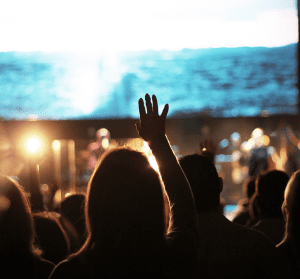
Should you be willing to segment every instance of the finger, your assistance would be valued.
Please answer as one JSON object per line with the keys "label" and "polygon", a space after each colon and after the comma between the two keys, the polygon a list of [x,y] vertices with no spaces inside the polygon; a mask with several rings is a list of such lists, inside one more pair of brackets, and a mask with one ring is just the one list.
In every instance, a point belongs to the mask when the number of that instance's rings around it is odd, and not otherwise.
{"label": "finger", "polygon": [[139,133],[141,129],[141,122],[139,121],[135,123],[136,128],[138,131]]}
{"label": "finger", "polygon": [[144,102],[142,98],[140,98],[138,104],[139,104],[139,108],[140,118],[142,122],[144,118],[145,120],[146,113],[144,105]]}
{"label": "finger", "polygon": [[158,115],[158,104],[157,99],[155,95],[152,95],[153,110],[154,114],[157,115]]}
{"label": "finger", "polygon": [[164,107],[163,111],[162,112],[161,116],[165,121],[166,119],[166,117],[169,109],[169,105],[167,103]]}
{"label": "finger", "polygon": [[147,93],[145,97],[146,103],[147,113],[152,113],[152,106],[150,97],[148,93]]}

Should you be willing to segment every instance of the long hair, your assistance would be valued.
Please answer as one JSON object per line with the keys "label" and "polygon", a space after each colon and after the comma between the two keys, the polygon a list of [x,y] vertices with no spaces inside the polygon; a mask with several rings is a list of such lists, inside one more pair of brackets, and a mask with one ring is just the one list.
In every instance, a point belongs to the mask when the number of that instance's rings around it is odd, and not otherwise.
{"label": "long hair", "polygon": [[34,244],[35,234],[33,219],[31,213],[30,204],[22,188],[18,183],[7,177],[0,175],[0,257],[2,260],[12,257],[17,258],[17,256],[22,257],[26,257],[31,256],[36,257],[40,256],[41,252]]}
{"label": "long hair", "polygon": [[158,260],[160,251],[166,240],[166,231],[163,189],[158,173],[151,167],[147,158],[143,153],[127,148],[122,147],[108,151],[102,158],[95,170],[89,182],[87,191],[85,212],[87,225],[88,237],[87,241],[77,255],[81,255],[85,252],[91,262],[96,258],[102,262],[102,267],[110,273],[117,270],[123,273],[130,271],[134,272],[135,269],[145,270],[145,265],[149,265],[153,264],[153,259]]}
{"label": "long hair", "polygon": [[298,171],[293,174],[285,190],[285,195],[284,193],[285,198],[283,203],[282,208],[285,211],[286,227],[285,237],[287,238],[292,237],[295,242],[299,256],[300,254],[300,203],[299,205],[300,199],[300,171]]}

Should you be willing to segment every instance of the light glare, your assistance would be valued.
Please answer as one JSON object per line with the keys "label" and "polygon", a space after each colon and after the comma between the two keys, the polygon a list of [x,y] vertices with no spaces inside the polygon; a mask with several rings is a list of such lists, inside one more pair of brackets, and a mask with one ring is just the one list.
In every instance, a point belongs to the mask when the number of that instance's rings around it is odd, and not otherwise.
{"label": "light glare", "polygon": [[34,153],[40,148],[40,144],[41,145],[39,140],[35,138],[31,138],[33,139],[29,139],[27,145],[28,150],[32,153]]}

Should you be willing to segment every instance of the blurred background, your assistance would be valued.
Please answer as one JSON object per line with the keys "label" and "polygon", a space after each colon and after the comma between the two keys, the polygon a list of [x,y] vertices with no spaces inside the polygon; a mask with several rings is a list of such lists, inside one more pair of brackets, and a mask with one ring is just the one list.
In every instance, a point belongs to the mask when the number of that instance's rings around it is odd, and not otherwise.
{"label": "blurred background", "polygon": [[243,195],[241,186],[253,169],[251,158],[257,157],[267,161],[268,165],[291,172],[299,168],[300,129],[299,124],[298,55],[298,3],[294,0],[204,0],[116,1],[13,1],[0,2],[0,173],[19,178],[26,167],[26,161],[31,155],[39,163],[41,185],[57,183],[67,191],[84,191],[91,172],[89,145],[96,141],[96,132],[103,127],[109,131],[109,137],[102,137],[102,141],[106,138],[106,149],[119,144],[128,144],[146,148],[138,137],[134,124],[139,117],[137,102],[146,92],[156,95],[161,106],[169,102],[170,108],[167,124],[167,134],[178,156],[200,152],[199,142],[209,138],[216,146],[216,166],[225,183],[223,197],[228,204],[236,204]]}

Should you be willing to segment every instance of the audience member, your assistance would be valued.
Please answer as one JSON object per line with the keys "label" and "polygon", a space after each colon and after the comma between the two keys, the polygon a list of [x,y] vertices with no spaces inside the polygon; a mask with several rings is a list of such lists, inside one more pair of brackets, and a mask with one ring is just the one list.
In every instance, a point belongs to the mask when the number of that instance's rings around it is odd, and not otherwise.
{"label": "audience member", "polygon": [[36,234],[36,242],[41,248],[43,252],[43,258],[55,264],[55,265],[68,257],[70,252],[70,245],[69,240],[66,233],[62,227],[57,219],[47,212],[41,212],[39,213],[34,213],[33,216],[35,226]]}
{"label": "audience member", "polygon": [[[243,187],[243,193],[245,198],[240,200],[238,204],[238,210],[234,217],[233,222],[241,225],[246,225],[250,220],[252,218],[249,212],[249,206],[250,200],[252,196],[255,192],[255,177],[250,177],[244,182]],[[258,215],[256,212],[256,216]],[[258,221],[257,219],[256,222]]]}
{"label": "audience member", "polygon": [[285,228],[285,224],[281,208],[284,198],[284,192],[289,179],[287,173],[277,170],[273,170],[258,176],[256,182],[256,194],[257,203],[259,214],[260,221],[252,227],[252,228],[261,232],[268,236],[272,240],[275,245],[279,243],[283,239]]}
{"label": "audience member", "polygon": [[72,194],[64,199],[61,203],[60,209],[61,217],[61,218],[65,219],[64,218],[68,220],[75,229],[78,239],[78,241],[81,247],[83,245],[86,239],[86,230],[84,213],[85,201],[85,195],[83,194]]}
{"label": "audience member", "polygon": [[198,265],[196,278],[278,278],[282,278],[283,270],[280,260],[279,254],[276,250],[275,245],[264,235],[258,232],[240,225],[233,223],[226,218],[219,209],[220,203],[220,194],[223,185],[221,177],[219,178],[215,167],[211,160],[204,156],[194,154],[180,158],[180,164],[188,180],[193,191],[198,218],[199,234]]}
{"label": "audience member", "polygon": [[54,264],[41,258],[41,251],[38,247],[34,245],[35,233],[33,219],[31,213],[30,204],[23,190],[19,184],[5,176],[0,176],[0,272],[1,278],[34,278],[39,279],[48,278],[54,266]]}
{"label": "audience member", "polygon": [[300,203],[299,205],[300,197],[300,171],[296,171],[289,181],[285,190],[284,199],[282,206],[282,210],[286,223],[285,230],[285,234],[283,239],[281,243],[277,245],[277,247],[281,254],[285,256],[289,263],[293,271],[294,278],[300,278]]}
{"label": "audience member", "polygon": [[[81,250],[67,260],[59,264],[52,273],[51,279],[64,278],[116,278],[120,277],[129,278],[193,278],[196,268],[197,244],[198,240],[196,215],[193,198],[189,185],[165,135],[165,121],[168,110],[168,105],[165,106],[161,116],[158,115],[158,104],[155,96],[152,97],[153,106],[150,97],[146,93],[146,102],[147,114],[142,99],[139,99],[140,121],[137,125],[138,133],[149,145],[158,163],[162,180],[165,188],[162,185],[159,174],[151,167],[147,158],[143,153],[127,148],[118,148],[108,151],[101,159],[93,174],[89,183],[86,204],[86,217],[88,233],[88,238]],[[164,203],[164,188],[171,203],[171,213],[172,217],[169,228],[166,228]]]}

